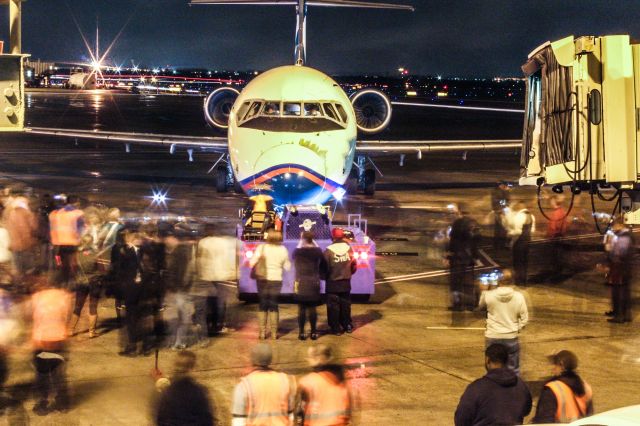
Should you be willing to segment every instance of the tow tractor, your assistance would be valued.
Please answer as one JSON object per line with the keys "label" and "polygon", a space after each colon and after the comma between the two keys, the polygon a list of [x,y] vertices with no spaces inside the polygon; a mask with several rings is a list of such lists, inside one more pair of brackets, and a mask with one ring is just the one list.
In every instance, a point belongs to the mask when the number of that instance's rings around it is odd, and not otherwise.
{"label": "tow tractor", "polygon": [[[249,226],[240,223],[237,227],[237,236],[240,243],[240,248],[238,252],[238,287],[239,299],[245,301],[254,300],[257,294],[257,288],[256,281],[250,277],[251,270],[250,261],[256,252],[259,245],[264,244],[264,236],[268,229],[266,225],[270,223],[279,223],[283,236],[283,244],[287,249],[291,259],[294,251],[299,246],[301,231],[314,231],[316,244],[323,250],[332,243],[331,236],[331,231],[333,227],[331,209],[327,206],[288,206],[284,210],[277,221],[276,213],[253,213]],[[353,276],[351,282],[353,299],[364,301],[368,300],[375,290],[375,259],[376,245],[367,234],[367,220],[362,218],[361,214],[349,214],[346,226],[340,226],[344,231],[354,252],[354,256],[357,261],[357,271]],[[294,291],[295,269],[292,262],[292,269],[284,273],[281,295],[292,295]],[[324,280],[321,284],[321,292],[324,293]]]}

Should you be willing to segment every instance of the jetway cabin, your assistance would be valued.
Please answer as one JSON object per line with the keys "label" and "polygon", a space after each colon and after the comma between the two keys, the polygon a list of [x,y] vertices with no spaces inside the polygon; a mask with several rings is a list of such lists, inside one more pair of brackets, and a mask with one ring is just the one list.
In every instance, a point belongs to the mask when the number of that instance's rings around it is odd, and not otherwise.
{"label": "jetway cabin", "polygon": [[527,95],[523,136],[520,184],[572,185],[572,189],[593,189],[595,185],[610,185],[627,194],[632,202],[628,203],[625,219],[628,223],[640,223],[640,188],[638,172],[640,161],[638,146],[640,139],[640,43],[631,41],[629,35],[585,36],[577,38],[570,36],[560,40],[543,44],[530,53],[522,68],[526,77]]}

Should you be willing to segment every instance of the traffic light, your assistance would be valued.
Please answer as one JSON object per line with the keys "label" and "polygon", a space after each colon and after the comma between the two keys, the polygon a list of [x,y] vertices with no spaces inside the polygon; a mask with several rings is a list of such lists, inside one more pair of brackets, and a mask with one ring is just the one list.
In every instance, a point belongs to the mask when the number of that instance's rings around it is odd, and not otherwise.
{"label": "traffic light", "polygon": [[0,132],[5,131],[21,131],[24,127],[24,84],[23,63],[24,59],[28,55],[14,54],[0,54]]}

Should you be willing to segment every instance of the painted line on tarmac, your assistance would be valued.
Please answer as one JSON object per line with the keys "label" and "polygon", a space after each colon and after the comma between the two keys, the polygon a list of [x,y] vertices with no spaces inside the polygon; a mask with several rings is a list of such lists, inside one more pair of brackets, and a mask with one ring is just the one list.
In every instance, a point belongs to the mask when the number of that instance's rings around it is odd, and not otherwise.
{"label": "painted line on tarmac", "polygon": [[427,329],[436,330],[481,330],[483,331],[487,329],[484,327],[459,327],[439,326],[429,326],[431,327],[426,327]]}
{"label": "painted line on tarmac", "polygon": [[[437,277],[449,275],[451,271],[448,269],[442,269],[440,270],[402,275],[385,278],[376,281],[375,285],[420,279]],[[493,260],[484,250],[479,250],[481,255],[489,265],[475,268],[477,271],[497,268],[501,266]]]}

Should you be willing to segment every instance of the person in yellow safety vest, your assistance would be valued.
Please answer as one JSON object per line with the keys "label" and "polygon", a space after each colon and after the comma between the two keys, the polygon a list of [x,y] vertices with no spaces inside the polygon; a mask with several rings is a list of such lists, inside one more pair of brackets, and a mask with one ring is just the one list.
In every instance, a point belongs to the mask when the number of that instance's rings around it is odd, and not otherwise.
{"label": "person in yellow safety vest", "polygon": [[340,365],[333,363],[332,349],[328,346],[321,344],[308,349],[308,363],[313,368],[313,372],[306,375],[300,380],[296,400],[296,424],[308,426],[338,426],[351,424],[352,416],[352,395],[345,377],[344,368]]}
{"label": "person in yellow safety vest", "polygon": [[593,414],[592,390],[589,384],[581,378],[575,371],[578,365],[578,357],[572,352],[565,349],[549,357],[552,364],[554,377],[545,384],[541,393],[533,423],[567,423]]}
{"label": "person in yellow safety vest", "polygon": [[76,259],[78,246],[80,245],[82,233],[84,226],[83,212],[79,208],[79,199],[71,194],[68,198],[65,206],[50,213],[49,218],[51,242],[53,246],[55,259],[55,266],[58,270],[57,279],[60,284],[68,288],[71,286],[74,279],[77,267]]}
{"label": "person in yellow safety vest", "polygon": [[295,379],[286,373],[275,371],[269,367],[272,361],[272,353],[271,346],[265,343],[260,343],[252,348],[251,354],[252,372],[242,378],[235,388],[233,397],[232,414],[232,426],[288,426],[293,425],[293,410],[295,394]]}
{"label": "person in yellow safety vest", "polygon": [[[44,275],[36,277],[35,292],[31,298],[31,308],[33,321],[32,330],[32,341],[34,352],[33,364],[36,372],[37,403],[32,410],[38,415],[45,415],[54,410],[63,411],[69,409],[69,399],[66,381],[66,371],[67,353],[66,349],[67,331],[67,320],[71,305],[71,296],[69,292],[63,289],[51,287],[46,277]],[[49,393],[55,394],[55,400],[53,405],[49,406]]]}

